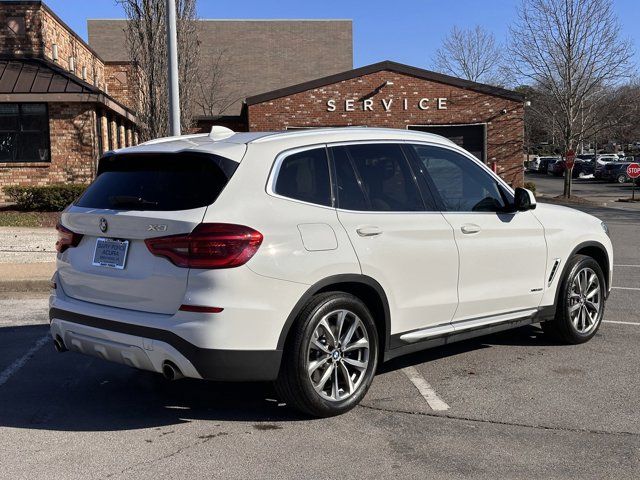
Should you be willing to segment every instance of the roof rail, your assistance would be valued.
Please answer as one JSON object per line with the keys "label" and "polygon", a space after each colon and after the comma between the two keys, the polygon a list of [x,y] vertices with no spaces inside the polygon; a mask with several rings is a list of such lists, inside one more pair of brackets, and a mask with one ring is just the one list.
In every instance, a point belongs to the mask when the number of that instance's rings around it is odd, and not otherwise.
{"label": "roof rail", "polygon": [[230,137],[236,133],[234,131],[226,127],[222,126],[217,126],[213,125],[211,129],[209,136],[213,141],[220,141]]}

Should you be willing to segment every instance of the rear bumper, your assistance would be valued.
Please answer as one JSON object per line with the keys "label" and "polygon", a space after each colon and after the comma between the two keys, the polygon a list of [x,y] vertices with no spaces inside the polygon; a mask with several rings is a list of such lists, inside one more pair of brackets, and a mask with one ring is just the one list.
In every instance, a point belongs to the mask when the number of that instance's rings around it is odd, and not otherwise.
{"label": "rear bumper", "polygon": [[50,308],[51,333],[54,338],[60,336],[69,350],[75,351],[146,370],[161,372],[163,363],[168,360],[177,365],[186,377],[223,381],[271,381],[277,378],[282,356],[282,350],[232,350],[212,349],[197,347],[183,338],[168,330],[120,322],[55,308]]}

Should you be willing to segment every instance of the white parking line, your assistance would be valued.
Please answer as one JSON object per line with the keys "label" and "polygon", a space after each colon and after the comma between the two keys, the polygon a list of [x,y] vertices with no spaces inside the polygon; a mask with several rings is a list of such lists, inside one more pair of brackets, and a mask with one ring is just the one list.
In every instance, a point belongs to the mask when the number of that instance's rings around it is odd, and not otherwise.
{"label": "white parking line", "polygon": [[604,323],[620,324],[627,325],[635,325],[640,326],[640,323],[634,322],[616,321],[607,320],[603,320]]}
{"label": "white parking line", "polygon": [[0,373],[0,386],[7,382],[11,377],[14,374],[19,370],[31,359],[34,354],[48,342],[51,341],[50,335],[45,335],[38,340],[32,347],[30,350],[25,353],[22,357],[18,359],[12,364]]}
{"label": "white parking line", "polygon": [[444,411],[450,408],[444,401],[440,399],[436,393],[430,385],[420,374],[414,367],[410,366],[402,369],[403,372],[415,386],[431,408],[432,410],[439,411]]}
{"label": "white parking line", "polygon": [[615,286],[611,288],[613,289],[622,290],[629,290],[636,291],[640,291],[640,288],[634,287],[623,287]]}

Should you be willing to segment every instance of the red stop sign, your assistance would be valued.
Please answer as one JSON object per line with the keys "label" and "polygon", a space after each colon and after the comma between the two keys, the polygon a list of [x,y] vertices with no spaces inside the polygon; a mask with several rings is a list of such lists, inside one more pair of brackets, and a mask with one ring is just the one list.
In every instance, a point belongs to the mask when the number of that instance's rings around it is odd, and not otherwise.
{"label": "red stop sign", "polygon": [[633,163],[627,166],[627,175],[631,178],[636,178],[640,177],[640,165],[637,163]]}
{"label": "red stop sign", "polygon": [[565,162],[566,168],[570,169],[574,167],[575,159],[576,155],[574,150],[568,150],[566,154],[566,158]]}

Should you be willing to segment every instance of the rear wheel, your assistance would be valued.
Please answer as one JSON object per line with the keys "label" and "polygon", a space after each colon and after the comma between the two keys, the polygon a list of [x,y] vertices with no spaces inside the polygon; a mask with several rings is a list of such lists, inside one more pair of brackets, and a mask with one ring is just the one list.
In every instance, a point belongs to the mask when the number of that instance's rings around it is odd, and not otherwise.
{"label": "rear wheel", "polygon": [[622,174],[619,174],[617,178],[617,183],[622,184],[626,183],[627,179],[626,175]]}
{"label": "rear wheel", "polygon": [[275,389],[286,403],[304,413],[319,417],[326,417],[344,413],[358,404],[366,393],[372,382],[378,362],[378,333],[372,317],[364,303],[352,295],[333,291],[314,297],[297,318],[285,349],[282,368]]}
{"label": "rear wheel", "polygon": [[605,299],[605,281],[603,273],[599,265],[593,258],[582,255],[576,255],[570,260],[566,274],[560,286],[555,319],[542,324],[544,332],[565,343],[577,344],[586,342],[595,335],[600,325],[604,311]]}

